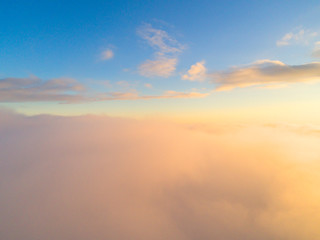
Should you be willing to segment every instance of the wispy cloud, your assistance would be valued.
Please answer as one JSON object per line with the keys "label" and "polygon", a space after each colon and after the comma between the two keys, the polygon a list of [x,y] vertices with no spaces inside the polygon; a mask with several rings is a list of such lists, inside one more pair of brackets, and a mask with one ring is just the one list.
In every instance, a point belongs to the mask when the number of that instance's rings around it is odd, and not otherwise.
{"label": "wispy cloud", "polygon": [[114,56],[114,52],[110,49],[108,49],[104,51],[101,53],[101,60],[103,60],[103,61],[112,59]]}
{"label": "wispy cloud", "polygon": [[312,40],[316,35],[317,37],[318,33],[310,30],[307,30],[301,29],[296,31],[287,33],[279,40],[276,43],[277,46],[285,46],[293,44],[309,44],[310,40]]}
{"label": "wispy cloud", "polygon": [[70,78],[60,78],[52,79],[45,81],[35,77],[30,78],[8,78],[0,79],[0,102],[19,102],[42,101],[74,102],[81,101],[85,100],[82,94],[86,88],[75,80]]}
{"label": "wispy cloud", "polygon": [[170,91],[166,91],[164,95],[160,98],[201,98],[206,97],[210,94],[208,93],[192,92],[184,92]]}
{"label": "wispy cloud", "polygon": [[[134,89],[128,89],[133,85],[126,81],[120,81],[115,83],[123,89],[123,91],[97,92],[91,91],[86,88],[75,80],[68,78],[58,78],[45,81],[35,77],[33,78],[10,78],[0,79],[0,102],[47,102],[45,101],[64,103],[75,103],[99,101],[120,100],[156,99],[175,98],[198,98],[207,96],[209,93],[201,93],[192,91],[190,92],[181,92],[169,90],[160,95],[141,95]],[[151,84],[145,86],[151,88]]]}
{"label": "wispy cloud", "polygon": [[273,123],[265,124],[264,126],[272,128],[288,130],[289,131],[294,132],[298,134],[309,135],[316,136],[320,136],[320,125],[312,124],[303,124],[289,123],[285,123],[281,122],[283,123]]}
{"label": "wispy cloud", "polygon": [[316,58],[320,58],[320,41],[318,41],[317,43],[316,41],[312,54],[312,56]]}
{"label": "wispy cloud", "polygon": [[181,52],[182,51],[184,47],[177,40],[170,36],[169,35],[166,31],[154,28],[153,28],[151,24],[145,24],[137,30],[138,35],[148,42],[148,44],[156,50],[156,54],[161,55],[165,54]]}
{"label": "wispy cloud", "polygon": [[315,62],[298,65],[287,65],[279,61],[265,60],[261,60],[247,66],[241,67],[235,67],[223,72],[218,72],[211,74],[211,82],[217,84],[216,91],[230,90],[238,87],[240,88],[258,85],[268,85],[287,84],[301,82],[313,82],[320,81],[320,62]]}
{"label": "wispy cloud", "polygon": [[189,98],[202,98],[206,97],[210,94],[208,93],[204,93],[189,91],[191,92],[182,92],[171,90],[164,91],[161,95],[140,95],[135,91],[133,90],[129,92],[111,92],[100,94],[96,100],[98,101],[115,100],[138,100],[159,99],[168,99]]}
{"label": "wispy cloud", "polygon": [[166,77],[164,78],[171,76],[174,71],[175,71],[177,62],[177,58],[158,57],[154,60],[147,60],[139,66],[139,71],[140,75],[147,77],[152,77],[156,76],[161,77]]}
{"label": "wispy cloud", "polygon": [[144,85],[145,87],[150,89],[153,88],[152,84],[148,83],[145,83]]}
{"label": "wispy cloud", "polygon": [[187,73],[182,76],[183,81],[184,80],[197,81],[202,81],[206,79],[207,75],[207,70],[205,66],[204,67],[205,62],[203,61],[199,62],[198,62],[190,67],[190,68],[187,72]]}
{"label": "wispy cloud", "polygon": [[166,31],[154,28],[150,24],[146,24],[141,27],[137,30],[138,35],[146,41],[148,45],[152,47],[155,51],[153,59],[147,60],[139,66],[139,71],[140,75],[148,77],[163,77],[167,78],[173,74],[176,68],[176,65],[178,61],[177,54],[181,52],[185,47],[175,39],[169,35]]}

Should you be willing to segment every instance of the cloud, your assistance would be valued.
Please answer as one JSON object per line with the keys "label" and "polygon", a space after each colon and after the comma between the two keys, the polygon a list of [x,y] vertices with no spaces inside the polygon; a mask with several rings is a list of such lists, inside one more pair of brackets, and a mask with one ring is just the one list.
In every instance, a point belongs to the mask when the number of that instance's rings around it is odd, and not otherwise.
{"label": "cloud", "polygon": [[150,24],[146,24],[141,27],[137,30],[138,35],[146,41],[148,45],[152,47],[155,51],[153,59],[147,60],[138,66],[139,74],[146,77],[162,77],[166,78],[172,75],[176,68],[177,60],[178,62],[177,55],[185,48],[177,40],[170,36],[166,31],[154,28]]}
{"label": "cloud", "polygon": [[[35,77],[33,78],[10,78],[0,79],[0,102],[56,102],[70,104],[100,101],[123,100],[140,100],[175,98],[196,98],[208,96],[208,93],[190,92],[178,92],[170,90],[165,92],[161,95],[139,95],[136,89],[128,89],[133,85],[126,81],[118,81],[116,84],[125,90],[121,91],[99,92],[86,89],[83,85],[78,83],[76,80],[68,78],[62,78],[52,79],[45,81]],[[109,82],[104,82],[101,84],[106,84],[109,88]],[[148,87],[152,86],[147,85]]]}
{"label": "cloud", "polygon": [[235,67],[228,70],[229,71],[218,72],[211,74],[212,82],[217,84],[216,91],[230,90],[238,87],[240,88],[258,85],[260,86],[263,85],[278,85],[294,83],[301,82],[315,82],[320,81],[320,63],[316,62],[298,65],[287,65],[279,61],[265,60],[261,60],[254,63],[244,67]]}
{"label": "cloud", "polygon": [[117,85],[121,87],[126,89],[131,87],[132,85],[130,82],[126,81],[119,81],[115,83],[117,84]]}
{"label": "cloud", "polygon": [[312,53],[312,56],[316,58],[320,58],[320,41],[319,41],[315,43],[315,46]]}
{"label": "cloud", "polygon": [[265,124],[264,126],[277,129],[283,129],[289,131],[294,132],[298,134],[308,135],[312,135],[320,137],[320,125],[312,124],[300,124],[290,123],[268,123],[270,124]]}
{"label": "cloud", "polygon": [[[281,40],[278,40],[276,44],[278,45],[276,46],[284,46],[289,45],[289,41],[293,38],[293,33],[288,33],[284,35]],[[302,34],[305,32],[301,32]],[[298,35],[299,37],[299,34]]]}
{"label": "cloud", "polygon": [[139,28],[137,32],[140,37],[147,41],[148,44],[156,50],[156,54],[162,55],[165,54],[173,53],[177,53],[182,51],[184,47],[177,40],[170,36],[169,35],[166,31],[154,28],[153,28],[151,24],[146,24]]}
{"label": "cloud", "polygon": [[285,34],[281,39],[276,42],[276,45],[280,47],[294,44],[305,44],[305,45],[309,44],[309,41],[319,34],[319,33],[308,30],[301,29],[294,32],[290,32]]}
{"label": "cloud", "polygon": [[0,158],[0,238],[13,240],[52,239],[76,239],[80,240],[93,239],[138,239],[142,240],[159,239],[191,240],[200,239],[220,239],[229,240],[240,239],[257,240],[285,239],[298,240],[304,239],[315,240],[320,238],[319,223],[319,156],[318,139],[307,136],[299,136],[268,128],[243,128],[235,132],[220,134],[209,134],[187,129],[176,124],[94,116],[69,117],[41,116],[28,117],[0,111],[0,141],[1,145]]}
{"label": "cloud", "polygon": [[172,75],[176,68],[177,60],[176,58],[172,58],[160,57],[161,58],[156,58],[156,60],[148,60],[143,63],[139,66],[139,71],[140,75],[147,77],[164,77],[166,78]]}
{"label": "cloud", "polygon": [[114,56],[114,52],[110,49],[108,49],[104,51],[101,53],[101,60],[109,60],[113,58]]}
{"label": "cloud", "polygon": [[190,68],[187,72],[187,74],[184,74],[182,77],[183,80],[198,81],[203,81],[207,76],[206,71],[207,73],[207,70],[205,66],[204,67],[205,62],[203,61],[199,62],[198,62],[190,67]]}
{"label": "cloud", "polygon": [[145,83],[144,85],[145,87],[150,89],[153,88],[152,84],[148,83]]}
{"label": "cloud", "polygon": [[180,92],[169,90],[170,91],[166,91],[164,95],[160,98],[201,98],[205,97],[209,95],[209,93],[190,92]]}
{"label": "cloud", "polygon": [[75,80],[70,78],[60,78],[52,79],[45,81],[35,77],[29,78],[8,78],[0,79],[0,102],[20,102],[43,101],[73,102],[83,101],[85,99],[82,94],[85,89],[83,85],[79,83]]}
{"label": "cloud", "polygon": [[209,93],[191,92],[182,92],[170,90],[166,90],[162,95],[139,95],[136,91],[126,92],[112,92],[100,94],[96,100],[98,101],[115,100],[140,100],[159,99],[166,99],[187,98],[202,98],[206,97],[210,94]]}

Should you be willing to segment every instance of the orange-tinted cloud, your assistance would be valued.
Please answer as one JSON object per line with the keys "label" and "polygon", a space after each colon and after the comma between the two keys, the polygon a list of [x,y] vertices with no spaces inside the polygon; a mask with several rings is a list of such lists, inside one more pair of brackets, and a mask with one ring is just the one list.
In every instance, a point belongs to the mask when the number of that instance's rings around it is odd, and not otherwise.
{"label": "orange-tinted cloud", "polygon": [[168,77],[172,75],[176,68],[177,60],[176,58],[159,57],[154,60],[147,60],[139,66],[139,71],[140,75],[147,77],[154,77],[156,76],[161,77]]}
{"label": "orange-tinted cloud", "polygon": [[23,102],[46,101],[53,101],[69,103],[70,102],[80,102],[86,100],[85,96],[83,94],[85,90],[84,86],[73,79],[69,78],[60,78],[52,79],[45,81],[40,79],[36,77],[32,77],[28,78],[8,78],[0,79],[0,102]]}
{"label": "orange-tinted cloud", "polygon": [[101,60],[103,60],[103,61],[112,59],[114,56],[114,52],[110,49],[108,49],[104,51],[101,53]]}
{"label": "orange-tinted cloud", "polygon": [[99,101],[120,100],[154,99],[175,98],[197,98],[209,95],[208,93],[202,93],[193,91],[191,92],[181,92],[170,90],[166,91],[162,94],[158,95],[141,95],[134,89],[129,88],[133,85],[126,81],[120,81],[115,84],[125,89],[124,91],[102,92],[94,92],[86,90],[86,88],[75,80],[66,78],[53,79],[46,81],[36,78],[6,78],[4,79],[0,79],[0,102],[44,102],[75,103]]}
{"label": "orange-tinted cloud", "polygon": [[271,85],[287,84],[301,82],[316,82],[320,81],[320,62],[315,62],[298,65],[287,65],[279,61],[265,60],[260,60],[250,65],[242,67],[236,67],[232,68],[227,71],[219,72],[211,74],[212,82],[218,85],[217,86],[216,91],[220,91],[229,90],[239,87],[240,88],[252,86]]}
{"label": "orange-tinted cloud", "polygon": [[202,81],[206,79],[207,75],[207,70],[205,66],[204,67],[205,62],[203,61],[199,62],[198,62],[190,67],[190,68],[187,72],[187,73],[182,76],[183,81],[184,80],[195,81]]}
{"label": "orange-tinted cloud", "polygon": [[198,239],[222,239],[226,240],[243,239],[255,240],[264,239],[318,240],[320,236],[318,224],[320,220],[319,167],[319,138],[300,136],[268,128],[244,128],[222,134],[207,133],[186,129],[175,124],[93,116],[71,117],[38,116],[28,117],[0,111],[0,213],[0,238],[13,240],[28,239],[80,239],[138,239],[142,240],[159,239],[193,240]]}
{"label": "orange-tinted cloud", "polygon": [[312,53],[312,56],[316,58],[320,58],[320,41],[319,41],[315,43],[315,46]]}

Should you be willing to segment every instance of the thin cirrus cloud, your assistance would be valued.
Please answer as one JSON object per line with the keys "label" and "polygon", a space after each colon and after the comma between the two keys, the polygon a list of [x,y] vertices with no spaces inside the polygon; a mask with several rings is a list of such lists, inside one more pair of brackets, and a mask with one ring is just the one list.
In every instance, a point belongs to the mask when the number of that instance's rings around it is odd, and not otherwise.
{"label": "thin cirrus cloud", "polygon": [[205,61],[200,61],[202,62],[198,62],[190,67],[186,74],[182,75],[182,77],[180,77],[184,80],[195,81],[202,81],[206,79],[207,75],[207,70],[205,66],[204,67]]}
{"label": "thin cirrus cloud", "polygon": [[318,35],[318,33],[313,31],[309,30],[300,29],[300,30],[293,32],[286,33],[281,39],[276,42],[276,45],[280,47],[282,46],[286,46],[294,44],[303,44],[307,45],[312,39]]}
{"label": "thin cirrus cloud", "polygon": [[171,90],[164,91],[161,95],[139,95],[137,91],[134,90],[127,92],[111,92],[100,94],[96,100],[96,101],[125,100],[139,100],[160,99],[169,99],[190,98],[202,98],[206,97],[210,94],[208,93],[203,93],[191,91],[192,92],[183,92]]}
{"label": "thin cirrus cloud", "polygon": [[[10,78],[0,79],[0,102],[55,102],[71,104],[72,103],[77,103],[101,101],[120,100],[136,100],[140,99],[144,100],[153,99],[180,98],[199,98],[207,96],[209,93],[189,92],[181,92],[170,90],[165,92],[160,95],[139,95],[135,89],[128,89],[131,85],[125,81],[120,81],[116,83],[127,91],[111,92],[94,92],[90,91],[83,85],[79,83],[74,79],[64,78],[51,79],[46,81],[35,77],[30,78]],[[150,88],[151,85],[146,85]]]}
{"label": "thin cirrus cloud", "polygon": [[320,81],[320,62],[315,62],[298,65],[287,65],[280,61],[265,60],[261,60],[254,63],[244,67],[238,67],[232,68],[226,71],[218,72],[210,74],[211,82],[217,84],[215,91],[219,91],[230,90],[236,88],[242,88],[252,86],[273,86],[293,83],[304,82],[316,82]]}
{"label": "thin cirrus cloud", "polygon": [[112,59],[114,56],[114,52],[110,49],[108,49],[104,51],[101,53],[101,60],[104,61]]}
{"label": "thin cirrus cloud", "polygon": [[138,70],[140,75],[147,77],[162,77],[166,78],[172,75],[176,69],[176,65],[178,61],[177,55],[183,51],[184,46],[175,39],[169,35],[166,31],[159,29],[154,28],[149,24],[145,24],[137,30],[137,33],[141,38],[145,40],[148,45],[152,47],[155,51],[153,59],[146,60],[146,61],[139,65]]}
{"label": "thin cirrus cloud", "polygon": [[159,239],[191,240],[198,239],[251,240],[264,239],[316,240],[320,238],[318,209],[320,198],[318,191],[320,182],[318,158],[319,154],[319,139],[308,135],[298,135],[277,127],[239,127],[228,129],[216,127],[216,131],[204,132],[200,129],[162,122],[93,116],[66,117],[50,116],[24,116],[0,110],[0,140],[1,144],[0,159],[0,239],[20,240],[25,239],[77,239],[81,240],[94,239],[142,240]]}

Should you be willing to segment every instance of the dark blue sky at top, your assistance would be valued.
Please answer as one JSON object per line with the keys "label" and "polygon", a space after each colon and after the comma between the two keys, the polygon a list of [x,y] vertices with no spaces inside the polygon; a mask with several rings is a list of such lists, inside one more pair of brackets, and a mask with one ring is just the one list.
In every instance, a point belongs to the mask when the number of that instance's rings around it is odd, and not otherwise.
{"label": "dark blue sky at top", "polygon": [[[316,29],[319,9],[318,1],[163,1],[121,1],[0,1],[0,77],[21,77],[31,75],[35,75],[45,79],[64,76],[76,78],[81,81],[88,79],[117,81],[122,80],[134,80],[143,78],[134,72],[138,65],[145,60],[152,57],[153,49],[144,42],[136,33],[138,28],[143,24],[148,23],[157,28],[163,29],[187,47],[180,56],[177,70],[185,70],[198,61],[205,60],[207,65],[208,69],[217,70],[225,69],[232,65],[243,64],[264,58],[294,61],[289,50],[276,49],[275,42],[287,32],[299,26]],[[115,53],[114,59],[103,62],[99,61],[99,53],[110,47]],[[129,73],[122,70],[130,69]]]}

